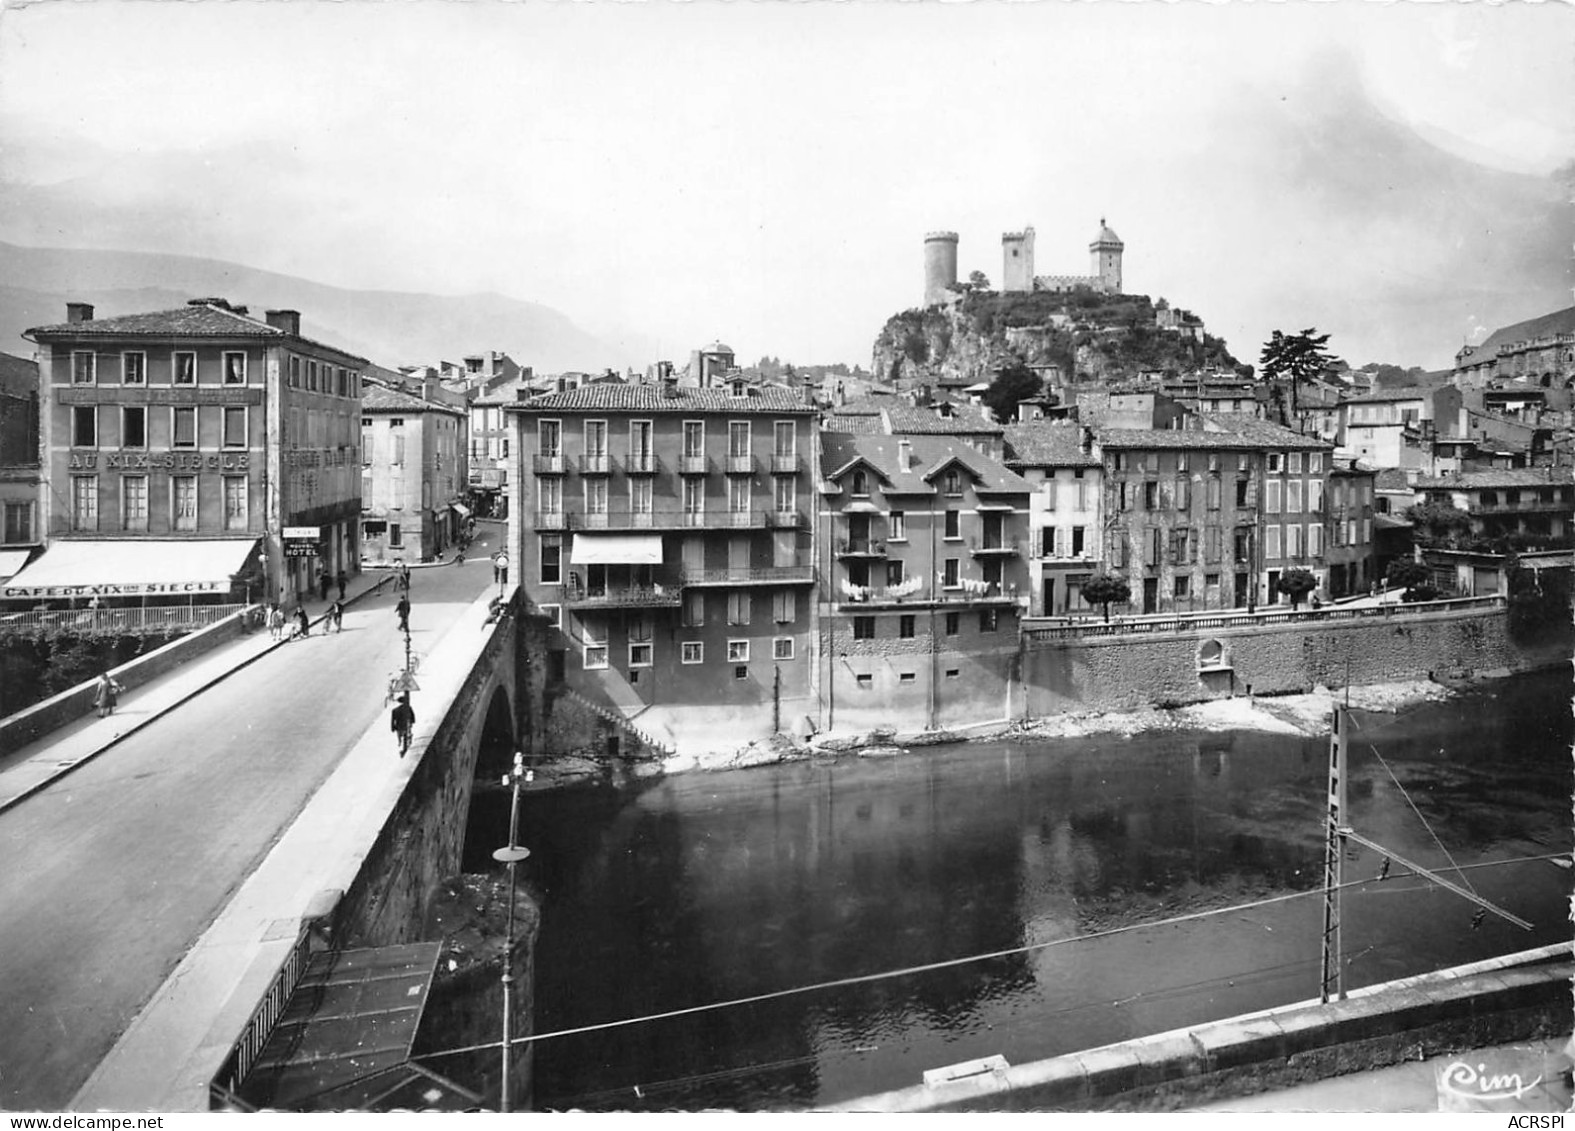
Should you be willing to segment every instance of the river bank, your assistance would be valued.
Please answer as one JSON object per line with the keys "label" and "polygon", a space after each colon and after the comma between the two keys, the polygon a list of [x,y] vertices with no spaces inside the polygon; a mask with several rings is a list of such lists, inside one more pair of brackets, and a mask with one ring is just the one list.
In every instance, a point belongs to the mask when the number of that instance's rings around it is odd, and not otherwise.
{"label": "river bank", "polygon": [[[1226,730],[1315,737],[1329,734],[1333,709],[1337,702],[1366,712],[1395,713],[1425,703],[1446,701],[1456,693],[1453,686],[1430,680],[1407,680],[1342,689],[1316,688],[1309,693],[1273,696],[1240,696],[1173,708],[1153,708],[1124,712],[1076,712],[1011,723],[994,722],[967,728],[911,732],[881,730],[854,733],[834,732],[802,739],[783,734],[721,754],[676,754],[664,759],[623,765],[612,776],[640,779],[679,774],[753,768],[796,761],[894,757],[927,746],[1006,739],[1079,738],[1100,735],[1131,737],[1153,733]],[[607,778],[610,768],[602,761],[581,757],[547,758],[535,767],[534,790],[568,786]]]}

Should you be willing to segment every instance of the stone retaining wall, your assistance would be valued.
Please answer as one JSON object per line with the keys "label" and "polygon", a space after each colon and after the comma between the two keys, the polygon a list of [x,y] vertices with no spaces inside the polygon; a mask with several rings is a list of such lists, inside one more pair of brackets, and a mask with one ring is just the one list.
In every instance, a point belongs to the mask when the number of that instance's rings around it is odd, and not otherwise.
{"label": "stone retaining wall", "polygon": [[[112,670],[111,674],[128,692],[165,674],[198,655],[242,635],[244,613],[237,613],[214,624],[186,635]],[[0,720],[0,755],[10,753],[83,716],[93,709],[96,679],[79,685]]]}
{"label": "stone retaining wall", "polygon": [[1388,617],[1330,622],[1280,623],[1143,637],[1108,637],[1025,643],[1023,662],[1027,718],[1075,710],[1131,710],[1154,705],[1170,706],[1244,694],[1304,693],[1316,686],[1346,686],[1439,676],[1461,677],[1521,667],[1521,652],[1508,637],[1508,619],[1501,608],[1410,615],[1399,611]]}

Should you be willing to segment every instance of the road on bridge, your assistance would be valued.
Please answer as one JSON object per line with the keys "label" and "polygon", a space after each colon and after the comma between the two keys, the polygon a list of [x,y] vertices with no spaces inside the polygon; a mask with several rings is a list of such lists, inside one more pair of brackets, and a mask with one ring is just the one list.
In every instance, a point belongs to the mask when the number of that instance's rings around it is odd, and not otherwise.
{"label": "road on bridge", "polygon": [[[281,646],[146,726],[52,786],[0,815],[0,1109],[60,1111],[345,755],[372,725],[386,727],[388,678],[403,665],[403,635],[398,630],[393,586],[348,608],[341,634],[324,636],[316,626],[308,639]],[[468,563],[412,570],[412,651],[428,655],[460,612],[494,586],[488,555],[499,546],[503,527],[482,526]],[[398,757],[395,737],[389,734],[389,757]],[[412,699],[423,722],[421,696]]]}

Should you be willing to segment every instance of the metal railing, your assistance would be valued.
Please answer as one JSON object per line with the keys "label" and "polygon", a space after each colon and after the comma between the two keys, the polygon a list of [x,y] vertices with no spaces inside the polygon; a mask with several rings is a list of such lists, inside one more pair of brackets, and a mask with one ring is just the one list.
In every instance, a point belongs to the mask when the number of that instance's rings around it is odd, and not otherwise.
{"label": "metal railing", "polygon": [[798,473],[799,468],[799,460],[797,454],[787,454],[777,453],[772,455],[771,460],[773,473],[786,474]]}
{"label": "metal railing", "polygon": [[800,529],[805,525],[802,516],[797,510],[775,510],[766,512],[765,516],[767,525],[778,529]]}
{"label": "metal railing", "polygon": [[312,952],[310,927],[303,927],[294,945],[280,968],[276,973],[222,1066],[210,1083],[228,1093],[238,1092],[285,1009],[293,992],[307,968]]}
{"label": "metal railing", "polygon": [[63,610],[32,610],[0,613],[0,635],[31,635],[57,633],[88,635],[129,635],[179,633],[193,631],[219,622],[249,607],[239,603],[183,606],[185,605]]}
{"label": "metal railing", "polygon": [[606,452],[593,454],[582,454],[580,458],[580,470],[582,474],[610,474],[610,457]]}
{"label": "metal railing", "polygon": [[707,456],[703,455],[683,455],[679,457],[679,474],[707,474],[709,470],[709,462]]}
{"label": "metal railing", "polygon": [[645,607],[675,607],[681,604],[683,581],[681,576],[667,573],[645,584],[607,584],[591,587],[579,575],[571,573],[565,583],[564,602],[577,609]]}
{"label": "metal railing", "polygon": [[1022,628],[1023,639],[1028,642],[1042,642],[1077,638],[1134,635],[1175,635],[1242,627],[1305,622],[1325,622],[1447,613],[1477,608],[1503,608],[1506,600],[1501,594],[1406,604],[1396,603],[1368,606],[1327,606],[1321,609],[1276,607],[1269,611],[1224,610],[1186,615],[1119,617],[1107,623],[1096,614],[1068,624],[1038,625],[1026,620]]}
{"label": "metal railing", "polygon": [[854,538],[842,538],[837,541],[836,554],[843,557],[852,556],[863,556],[882,557],[886,555],[886,544],[884,540],[867,538],[860,539]]}
{"label": "metal railing", "polygon": [[1021,539],[1014,537],[985,537],[983,538],[970,538],[969,543],[971,552],[976,555],[985,554],[995,554],[1016,555],[1020,553]]}
{"label": "metal railing", "polygon": [[682,576],[683,584],[691,585],[783,584],[812,582],[814,578],[814,567],[809,565],[754,567],[725,567],[684,570]]}
{"label": "metal railing", "polygon": [[658,470],[659,462],[654,452],[647,451],[643,452],[630,452],[625,460],[624,469],[626,474],[643,474],[654,473]]}
{"label": "metal railing", "polygon": [[533,457],[534,472],[545,474],[564,474],[566,469],[566,462],[564,456],[560,453],[555,454],[538,454]]}
{"label": "metal railing", "polygon": [[753,455],[735,455],[731,454],[726,457],[726,472],[733,474],[752,474],[755,469],[755,461]]}

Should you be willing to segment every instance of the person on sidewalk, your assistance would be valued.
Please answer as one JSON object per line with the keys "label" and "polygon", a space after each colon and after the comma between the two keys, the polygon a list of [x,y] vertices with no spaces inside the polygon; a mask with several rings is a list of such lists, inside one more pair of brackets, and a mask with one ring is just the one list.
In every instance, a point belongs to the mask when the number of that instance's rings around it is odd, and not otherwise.
{"label": "person on sidewalk", "polygon": [[95,692],[93,701],[100,718],[112,715],[118,699],[118,695],[124,688],[106,672],[101,674]]}
{"label": "person on sidewalk", "polygon": [[276,602],[270,605],[267,616],[267,622],[271,637],[276,641],[282,640],[285,626],[285,616],[281,606]]}
{"label": "person on sidewalk", "polygon": [[299,637],[304,638],[309,636],[309,621],[308,616],[303,606],[298,605],[295,614],[295,629],[292,635],[292,639]]}
{"label": "person on sidewalk", "polygon": [[331,576],[326,567],[322,567],[319,576],[319,587],[320,599],[325,601],[327,600],[332,581]]}
{"label": "person on sidewalk", "polygon": [[336,580],[338,591],[338,598],[339,602],[343,602],[346,598],[346,593],[348,581],[348,577],[345,570],[342,568],[338,571]]}
{"label": "person on sidewalk", "polygon": [[408,593],[410,589],[410,571],[408,565],[401,561],[399,564],[397,572],[397,583],[402,592]]}
{"label": "person on sidewalk", "polygon": [[326,616],[327,624],[336,634],[342,631],[342,619],[344,610],[342,600],[336,600],[331,605]]}
{"label": "person on sidewalk", "polygon": [[400,694],[400,700],[393,709],[391,717],[391,729],[397,736],[399,744],[399,753],[402,758],[409,749],[415,716],[409,700],[409,692]]}
{"label": "person on sidewalk", "polygon": [[399,629],[403,632],[409,633],[409,618],[411,607],[407,596],[402,594],[396,606],[396,610],[399,620]]}

